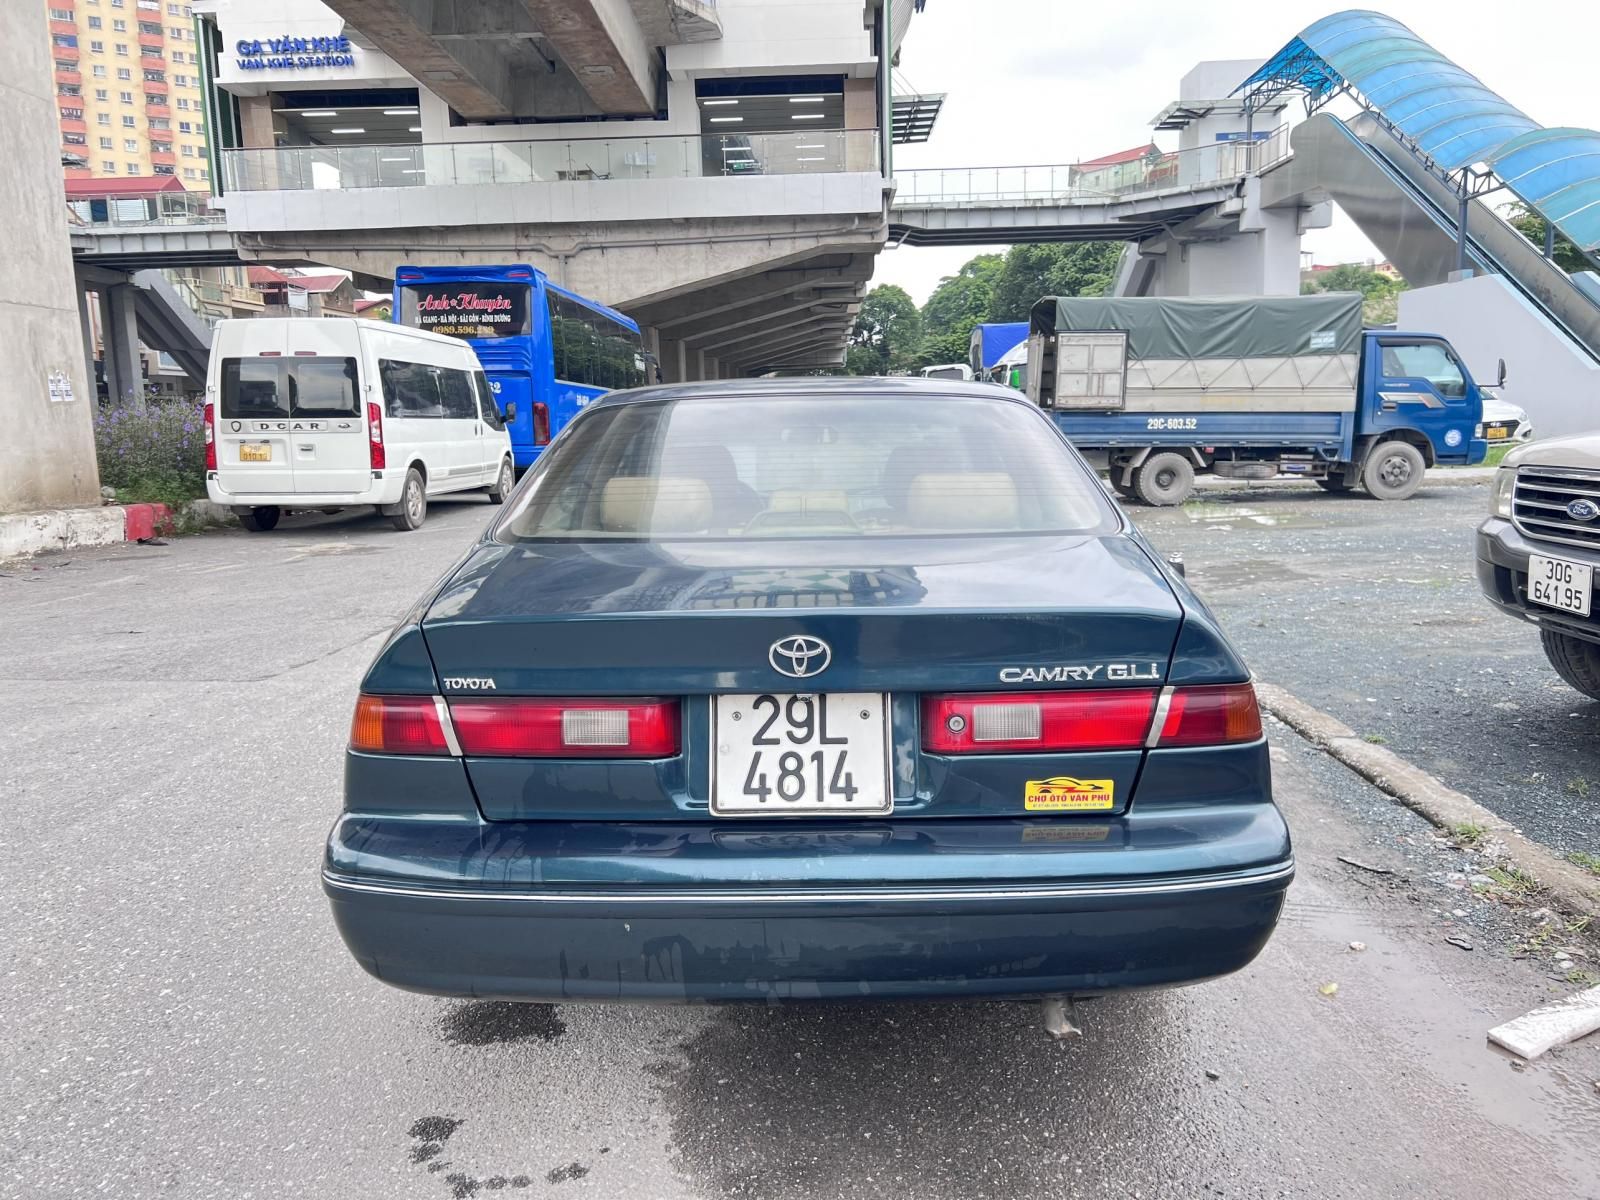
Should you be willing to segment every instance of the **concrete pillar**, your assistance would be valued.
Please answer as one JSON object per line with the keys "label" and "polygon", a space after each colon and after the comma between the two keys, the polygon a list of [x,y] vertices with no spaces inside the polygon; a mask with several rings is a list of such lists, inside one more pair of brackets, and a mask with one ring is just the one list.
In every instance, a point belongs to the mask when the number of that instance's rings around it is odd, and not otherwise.
{"label": "concrete pillar", "polygon": [[704,349],[697,351],[697,357],[696,372],[694,376],[695,380],[704,380],[710,378],[708,371],[708,357]]}
{"label": "concrete pillar", "polygon": [[680,383],[685,381],[685,348],[683,342],[658,334],[659,354],[664,381],[671,383]]}
{"label": "concrete pillar", "polygon": [[131,283],[106,286],[102,291],[102,340],[109,397],[116,403],[126,404],[136,409],[143,409],[145,401],[135,310],[134,288]]}
{"label": "concrete pillar", "polygon": [[[843,160],[842,169],[853,172],[866,172],[874,169],[877,149],[876,127],[877,123],[877,85],[874,79],[847,78],[844,82],[844,126],[846,131],[865,131],[858,133],[847,133],[844,137]],[[838,170],[838,166],[828,163],[829,169]]]}
{"label": "concrete pillar", "polygon": [[58,115],[46,10],[41,4],[0,3],[0,46],[4,46],[5,70],[0,73],[0,146],[6,147],[5,248],[0,260],[0,431],[0,513],[99,503],[99,487],[93,433],[94,391],[84,372],[73,268],[62,193]]}
{"label": "concrete pillar", "polygon": [[79,309],[78,313],[83,345],[84,360],[89,393],[86,399],[94,400],[95,391],[94,383],[95,377],[95,301],[90,300],[93,293],[89,288],[80,286],[78,292]]}

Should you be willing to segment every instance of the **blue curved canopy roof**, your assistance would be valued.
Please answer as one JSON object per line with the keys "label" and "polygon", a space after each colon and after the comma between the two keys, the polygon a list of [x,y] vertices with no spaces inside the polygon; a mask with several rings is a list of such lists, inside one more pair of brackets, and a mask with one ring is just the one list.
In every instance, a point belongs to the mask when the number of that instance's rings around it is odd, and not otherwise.
{"label": "blue curved canopy roof", "polygon": [[1489,165],[1507,188],[1586,251],[1600,249],[1600,133],[1580,128],[1545,129],[1395,19],[1373,11],[1349,10],[1316,21],[1263,65],[1236,92],[1298,87],[1319,98],[1347,85],[1447,172],[1480,163]]}

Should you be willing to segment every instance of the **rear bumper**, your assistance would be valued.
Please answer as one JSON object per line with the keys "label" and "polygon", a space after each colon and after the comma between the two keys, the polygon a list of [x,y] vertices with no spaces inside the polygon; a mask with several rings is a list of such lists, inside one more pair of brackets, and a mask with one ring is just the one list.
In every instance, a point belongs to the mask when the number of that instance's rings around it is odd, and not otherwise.
{"label": "rear bumper", "polygon": [[311,493],[307,492],[251,492],[226,490],[215,474],[208,474],[206,483],[208,498],[216,504],[239,507],[259,507],[270,506],[300,510],[325,508],[397,504],[404,481],[404,472],[385,472],[385,478],[372,480],[371,486],[358,492]]}
{"label": "rear bumper", "polygon": [[[1111,858],[1140,859],[1133,836],[1112,836],[1099,845],[1065,842],[997,864],[989,881],[846,883],[836,876],[861,860],[851,854],[827,884],[757,883],[784,873],[768,859],[747,861],[742,881],[697,885],[675,879],[661,858],[632,873],[636,883],[519,883],[445,878],[432,863],[410,880],[351,868],[364,850],[390,838],[362,819],[347,818],[335,829],[322,879],[341,935],[363,969],[393,986],[426,993],[518,1000],[624,1000],[694,1002],[1090,994],[1128,988],[1177,986],[1229,973],[1250,963],[1271,936],[1295,868],[1281,818],[1270,804],[1236,822],[1233,845],[1191,844],[1186,851],[1197,870],[1142,876],[1132,861],[1121,874],[1104,871]],[[928,868],[951,873],[951,852],[937,850]],[[1012,841],[1034,822],[988,822],[1011,831]],[[1231,851],[1255,858],[1248,867],[1230,863]]]}

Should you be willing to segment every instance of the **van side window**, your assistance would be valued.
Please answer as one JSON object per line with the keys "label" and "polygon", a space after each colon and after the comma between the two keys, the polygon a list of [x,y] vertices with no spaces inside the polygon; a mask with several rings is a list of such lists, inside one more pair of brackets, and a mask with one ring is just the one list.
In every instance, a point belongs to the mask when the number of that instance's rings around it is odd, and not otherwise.
{"label": "van side window", "polygon": [[498,400],[483,371],[479,370],[473,373],[473,377],[483,421],[491,428],[498,431],[506,428],[504,417]]}
{"label": "van side window", "polygon": [[448,419],[477,420],[478,414],[470,380],[466,372],[449,368],[434,368],[437,373],[440,394],[444,417]]}
{"label": "van side window", "polygon": [[440,418],[443,413],[437,382],[436,369],[427,365],[380,358],[379,369],[386,416],[393,418]]}

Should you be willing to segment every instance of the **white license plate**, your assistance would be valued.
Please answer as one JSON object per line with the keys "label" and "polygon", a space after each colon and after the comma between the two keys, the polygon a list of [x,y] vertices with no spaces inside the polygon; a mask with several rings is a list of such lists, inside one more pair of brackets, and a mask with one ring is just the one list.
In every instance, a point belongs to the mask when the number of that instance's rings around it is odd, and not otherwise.
{"label": "white license plate", "polygon": [[886,695],[877,693],[719,695],[714,698],[712,736],[713,761],[710,809],[717,816],[883,815],[893,811]]}
{"label": "white license plate", "polygon": [[1529,557],[1528,597],[1531,602],[1589,617],[1591,609],[1593,567],[1587,564],[1535,555]]}

